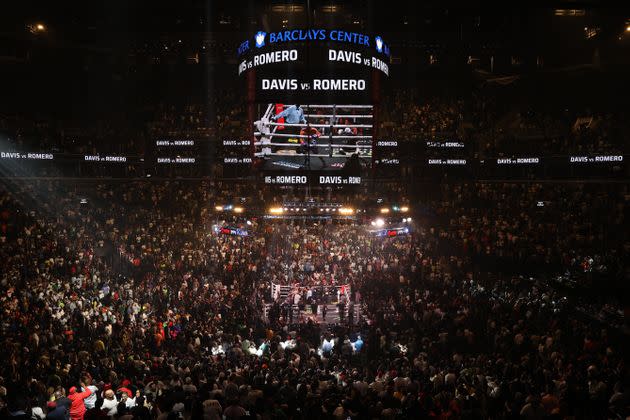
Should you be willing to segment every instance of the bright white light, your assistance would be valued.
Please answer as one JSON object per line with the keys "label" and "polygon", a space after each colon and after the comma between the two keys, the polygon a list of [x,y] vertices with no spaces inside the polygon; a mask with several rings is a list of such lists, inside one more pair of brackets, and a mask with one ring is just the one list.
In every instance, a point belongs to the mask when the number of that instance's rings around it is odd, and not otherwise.
{"label": "bright white light", "polygon": [[379,218],[380,219],[376,219],[375,222],[374,222],[377,227],[383,227],[385,223],[385,221],[384,220]]}
{"label": "bright white light", "polygon": [[246,224],[251,226],[252,224],[252,222],[248,220],[247,219]]}
{"label": "bright white light", "polygon": [[410,217],[405,220],[408,222],[408,223],[412,221],[412,218]]}

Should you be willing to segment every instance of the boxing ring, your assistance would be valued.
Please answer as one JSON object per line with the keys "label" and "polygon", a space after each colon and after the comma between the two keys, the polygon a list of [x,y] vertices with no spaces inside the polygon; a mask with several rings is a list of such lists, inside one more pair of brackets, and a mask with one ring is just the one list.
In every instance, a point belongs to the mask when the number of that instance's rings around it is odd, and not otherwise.
{"label": "boxing ring", "polygon": [[372,160],[373,127],[373,105],[305,105],[301,107],[306,122],[294,124],[274,120],[278,107],[285,109],[293,105],[278,106],[269,103],[260,119],[254,122],[254,157],[265,161],[268,168],[273,169],[287,168],[292,169],[341,169],[351,156],[363,160]]}

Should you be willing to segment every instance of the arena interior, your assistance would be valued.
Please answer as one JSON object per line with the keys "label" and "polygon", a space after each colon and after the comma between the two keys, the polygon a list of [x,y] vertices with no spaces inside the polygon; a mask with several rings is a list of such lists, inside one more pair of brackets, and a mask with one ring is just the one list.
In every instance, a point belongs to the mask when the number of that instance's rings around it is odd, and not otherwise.
{"label": "arena interior", "polygon": [[503,3],[376,0],[225,0],[70,2],[23,1],[4,6],[0,18],[0,354],[0,418],[33,420],[148,419],[630,419],[630,289],[629,266],[630,6],[593,0]]}

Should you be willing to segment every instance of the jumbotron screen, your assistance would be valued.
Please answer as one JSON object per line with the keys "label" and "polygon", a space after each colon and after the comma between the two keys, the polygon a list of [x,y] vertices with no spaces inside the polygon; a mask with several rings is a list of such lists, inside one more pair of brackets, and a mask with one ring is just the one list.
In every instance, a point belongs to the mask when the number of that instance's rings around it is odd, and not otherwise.
{"label": "jumbotron screen", "polygon": [[373,106],[354,104],[305,104],[275,102],[275,103],[258,104],[258,118],[254,123],[254,158],[258,167],[267,171],[341,171],[348,175],[359,175],[362,169],[371,166],[373,133]]}
{"label": "jumbotron screen", "polygon": [[305,29],[296,28],[277,31],[257,31],[242,41],[238,49],[238,73],[247,85],[246,93],[248,122],[251,126],[249,157],[234,154],[246,152],[246,141],[240,140],[224,142],[232,151],[225,164],[252,164],[252,168],[262,171],[265,184],[294,185],[358,185],[379,156],[373,149],[376,135],[375,125],[383,79],[389,76],[390,49],[381,36],[333,28],[321,28]]}

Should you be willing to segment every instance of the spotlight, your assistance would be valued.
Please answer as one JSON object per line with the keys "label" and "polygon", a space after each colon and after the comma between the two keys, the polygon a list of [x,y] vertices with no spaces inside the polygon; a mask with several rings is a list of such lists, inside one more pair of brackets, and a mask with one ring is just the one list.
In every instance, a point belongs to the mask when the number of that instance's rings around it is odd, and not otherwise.
{"label": "spotlight", "polygon": [[406,212],[410,209],[406,206],[404,206],[400,208],[400,211],[402,212]]}
{"label": "spotlight", "polygon": [[390,211],[390,209],[388,208],[384,208],[386,207],[380,209],[380,213],[385,214],[389,213]]}
{"label": "spotlight", "polygon": [[338,209],[338,211],[339,213],[345,215],[350,215],[354,213],[354,210],[351,208],[346,208],[342,207]]}
{"label": "spotlight", "polygon": [[244,210],[244,208],[239,206],[233,208],[234,213],[242,213]]}
{"label": "spotlight", "polygon": [[410,217],[406,219],[407,223],[410,223],[412,220],[412,218]]}
{"label": "spotlight", "polygon": [[215,210],[218,211],[223,211],[223,206],[217,205],[216,207],[215,205]]}
{"label": "spotlight", "polygon": [[274,214],[282,214],[284,210],[283,208],[279,207],[273,207],[269,209],[269,213]]}
{"label": "spotlight", "polygon": [[42,23],[36,23],[28,25],[27,26],[27,27],[31,33],[35,34],[39,33],[43,33],[46,32],[46,26]]}
{"label": "spotlight", "polygon": [[377,227],[383,227],[385,223],[385,221],[383,219],[379,218],[380,219],[376,219],[375,222],[374,222]]}
{"label": "spotlight", "polygon": [[251,226],[252,224],[252,222],[248,220],[246,222],[247,225]]}

